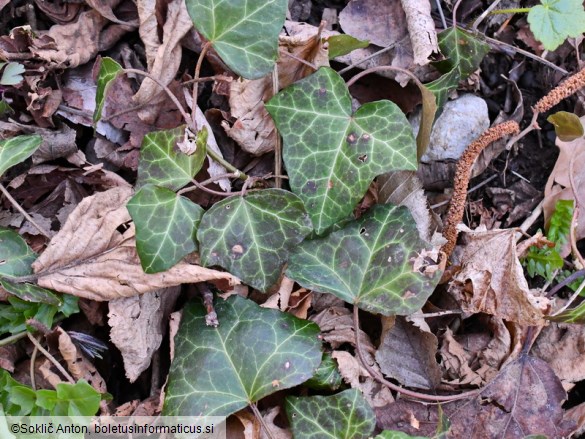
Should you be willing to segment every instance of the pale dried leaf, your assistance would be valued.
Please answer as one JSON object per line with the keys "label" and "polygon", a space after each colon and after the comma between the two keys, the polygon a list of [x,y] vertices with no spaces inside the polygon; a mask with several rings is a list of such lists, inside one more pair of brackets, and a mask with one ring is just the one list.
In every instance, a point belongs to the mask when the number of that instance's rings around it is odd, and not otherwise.
{"label": "pale dried leaf", "polygon": [[472,370],[469,364],[469,356],[458,342],[454,339],[452,330],[447,328],[443,337],[440,352],[442,360],[442,366],[449,382],[454,384],[479,386],[484,382],[483,378],[476,372]]}
{"label": "pale dried leaf", "polygon": [[[349,343],[355,346],[355,334],[352,316],[350,311],[346,308],[341,306],[332,306],[309,318],[318,324],[321,330],[321,335],[323,340],[331,345],[332,349],[338,349],[342,344]],[[369,337],[364,331],[360,329],[359,334],[362,348],[370,354],[376,351]]]}
{"label": "pale dried leaf", "polygon": [[[149,66],[149,73],[166,85],[170,84],[176,75],[180,65],[182,53],[182,48],[180,44],[181,39],[192,29],[193,23],[188,14],[184,0],[173,0],[168,4],[166,20],[163,29],[162,44],[158,47],[156,56],[151,66]],[[145,104],[152,101],[156,101],[164,92],[156,83],[147,77],[142,83],[139,90],[132,98],[136,105]],[[148,123],[154,122],[159,110],[156,106],[152,105],[138,112],[141,119]]]}
{"label": "pale dried leaf", "polygon": [[127,26],[134,28],[139,24],[135,21],[126,22],[117,18],[112,9],[114,7],[119,3],[119,0],[86,0],[87,4],[97,11],[103,17],[114,23]]}
{"label": "pale dried leaf", "polygon": [[[265,110],[264,103],[275,94],[272,75],[268,75],[256,80],[241,79],[231,83],[229,95],[231,114],[237,120],[231,126],[226,122],[221,123],[228,135],[232,138],[246,151],[254,155],[261,155],[274,149],[277,137],[277,133],[272,119]],[[282,89],[314,72],[311,67],[297,59],[304,60],[316,68],[329,65],[327,49],[323,45],[321,35],[321,29],[307,26],[304,33],[293,36],[279,36],[279,57],[277,61],[278,87]]]}
{"label": "pale dried leaf", "polygon": [[515,229],[497,229],[486,231],[485,228],[473,231],[465,228],[466,243],[463,247],[461,258],[461,270],[454,278],[450,286],[449,290],[460,303],[463,310],[467,312],[477,313],[481,312],[493,315],[506,320],[529,325],[534,325],[543,322],[543,311],[548,305],[548,299],[541,297],[535,297],[529,288],[516,252]]}
{"label": "pale dried leaf", "polygon": [[136,251],[133,225],[122,233],[116,229],[130,222],[130,216],[125,206],[133,191],[127,187],[117,187],[84,199],[69,216],[66,223],[58,234],[52,239],[44,253],[33,264],[33,270],[37,274],[39,285],[57,291],[95,300],[110,300],[122,297],[127,297],[183,283],[193,283],[215,279],[224,279],[231,283],[238,283],[238,279],[228,273],[220,272],[195,265],[183,260],[166,272],[154,274],[144,274]]}
{"label": "pale dried leaf", "polygon": [[75,380],[83,379],[89,383],[96,391],[103,394],[107,392],[107,387],[105,381],[92,363],[80,352],[72,341],[69,335],[62,328],[58,327],[55,331],[58,335],[58,349],[67,364],[67,368]]}
{"label": "pale dried leaf", "polygon": [[121,352],[126,376],[132,384],[150,365],[153,353],[160,347],[168,316],[180,292],[180,287],[176,286],[158,291],[154,291],[137,296],[113,300],[109,302],[108,324],[111,328],[110,335],[111,340]]}
{"label": "pale dried leaf", "polygon": [[266,432],[265,429],[261,429],[260,436],[261,439],[293,439],[292,432],[291,434],[290,430],[281,428],[275,424],[275,418],[279,415],[280,411],[280,406],[275,406],[268,409],[267,413],[263,415],[264,422],[270,430],[271,434],[269,436]]}
{"label": "pale dried leaf", "polygon": [[174,358],[175,349],[175,345],[174,340],[179,328],[182,316],[182,311],[176,311],[170,315],[169,320],[169,327],[170,349],[170,361],[172,362]]}
{"label": "pale dried leaf", "polygon": [[395,379],[405,386],[426,389],[434,389],[441,381],[441,370],[435,358],[439,342],[434,334],[421,331],[401,317],[397,317],[394,325],[384,336],[375,356],[378,364],[385,375]]}
{"label": "pale dried leaf", "polygon": [[278,309],[282,311],[288,309],[289,301],[295,281],[294,283],[289,277],[283,276],[279,287],[276,293],[270,296],[261,306],[267,308]]}
{"label": "pale dried leaf", "polygon": [[156,16],[156,0],[137,0],[136,2],[139,19],[139,35],[145,47],[145,53],[148,67],[151,71],[157,54],[158,48],[161,44],[158,35],[158,24]]}
{"label": "pale dried leaf", "polygon": [[414,62],[419,65],[425,65],[429,63],[431,55],[440,53],[438,45],[438,41],[433,18],[431,16],[431,6],[430,1],[410,0],[400,0],[406,16],[406,21],[414,54]]}

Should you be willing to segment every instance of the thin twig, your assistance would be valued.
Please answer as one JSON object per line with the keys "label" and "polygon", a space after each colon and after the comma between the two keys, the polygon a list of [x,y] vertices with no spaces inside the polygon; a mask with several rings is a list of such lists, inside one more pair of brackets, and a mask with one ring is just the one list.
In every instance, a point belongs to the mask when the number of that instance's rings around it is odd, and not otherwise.
{"label": "thin twig", "polygon": [[437,9],[439,12],[440,17],[442,25],[444,30],[447,29],[447,25],[440,0],[436,0],[436,3]]}
{"label": "thin twig", "polygon": [[255,403],[251,403],[250,406],[256,417],[259,421],[262,426],[265,430],[270,439],[276,439],[268,425],[266,423]]}
{"label": "thin twig", "polygon": [[29,333],[27,331],[27,335],[29,339],[48,360],[58,369],[69,382],[71,384],[75,384],[75,380],[73,378],[63,367],[48,351],[44,349],[40,343]]}
{"label": "thin twig", "polygon": [[295,60],[296,61],[305,65],[316,71],[318,68],[315,64],[301,58],[300,58],[293,54],[287,51],[282,51],[283,54]]}
{"label": "thin twig", "polygon": [[[204,186],[226,178],[239,178],[240,174],[238,173],[224,173],[212,177],[199,183],[200,185]],[[178,191],[176,195],[182,195],[185,193],[187,193],[199,188],[196,186],[188,186]]]}
{"label": "thin twig", "polygon": [[570,275],[557,284],[547,292],[546,297],[549,298],[553,296],[560,290],[577,279],[585,276],[585,268],[575,272]]}
{"label": "thin twig", "polygon": [[36,391],[36,387],[35,368],[36,358],[39,350],[38,349],[37,345],[35,345],[30,359],[30,371],[29,369],[31,384],[31,388],[35,391]]}
{"label": "thin twig", "polygon": [[577,187],[574,180],[574,164],[575,158],[578,154],[573,154],[569,166],[569,178],[571,189],[574,195],[574,205],[570,228],[569,233],[570,242],[573,255],[580,263],[582,268],[585,268],[585,261],[583,257],[577,247],[575,232],[577,225],[579,213],[579,207]]}
{"label": "thin twig", "polygon": [[197,78],[193,78],[193,79],[182,82],[182,85],[188,85],[194,83],[207,82],[211,81],[215,81],[232,82],[233,80],[234,79],[230,76],[222,75],[213,75],[213,76]]}
{"label": "thin twig", "polygon": [[358,66],[363,63],[380,55],[392,49],[397,45],[402,43],[408,39],[408,35],[400,40],[386,47],[381,49],[362,59],[355,63],[351,64],[340,70],[337,72],[341,75]]}
{"label": "thin twig", "polygon": [[111,115],[106,116],[100,119],[104,122],[108,122],[113,119],[126,114],[129,113],[137,111],[149,105],[149,103],[147,102],[142,104],[131,107],[120,111]]}
{"label": "thin twig", "polygon": [[496,8],[501,1],[502,0],[494,0],[490,5],[473,23],[471,27],[472,31],[476,32],[479,25],[489,14],[492,10]]}
{"label": "thin twig", "polygon": [[385,379],[379,372],[372,368],[366,360],[361,344],[359,334],[360,329],[359,322],[359,308],[354,304],[353,315],[353,319],[355,334],[356,351],[361,362],[368,372],[376,381],[392,390],[407,396],[425,401],[444,402],[449,402],[474,396],[480,391],[474,390],[456,395],[446,395],[442,396],[436,395],[430,395],[421,393],[403,388]]}
{"label": "thin twig", "polygon": [[564,306],[550,316],[558,316],[568,308],[574,300],[578,297],[585,287],[585,278],[581,283],[577,289],[571,296]]}
{"label": "thin twig", "polygon": [[2,346],[6,346],[15,342],[27,336],[27,332],[23,330],[23,332],[18,333],[7,337],[0,340],[0,347]]}
{"label": "thin twig", "polygon": [[[468,195],[473,192],[479,189],[490,182],[498,176],[498,174],[494,174],[480,183],[474,186],[467,191]],[[439,203],[430,206],[431,209],[435,209],[442,206],[446,205],[450,202],[450,198]]]}
{"label": "thin twig", "polygon": [[213,300],[213,293],[205,282],[200,282],[194,285],[201,296],[204,306],[206,310],[205,322],[207,326],[218,327],[219,323],[218,317],[214,307]]}
{"label": "thin twig", "polygon": [[[195,69],[194,76],[193,80],[198,80],[200,76],[200,70],[204,59],[208,51],[211,46],[211,44],[208,40],[203,46],[198,59]],[[193,87],[192,98],[193,105],[192,110],[192,120],[193,126],[197,129],[196,115],[198,92],[198,82],[196,82]]]}
{"label": "thin twig", "polygon": [[446,315],[461,314],[464,312],[460,310],[444,310],[446,311],[441,311],[433,313],[427,313],[415,314],[410,317],[421,318],[428,318],[441,317]]}
{"label": "thin twig", "polygon": [[400,72],[410,77],[419,87],[419,88],[423,88],[424,86],[420,81],[413,73],[408,70],[402,68],[391,66],[375,66],[362,71],[357,74],[347,81],[346,85],[349,89],[356,81],[369,74],[374,73],[381,71],[391,71]]}
{"label": "thin twig", "polygon": [[6,188],[0,183],[0,190],[17,210],[24,216],[26,220],[30,222],[42,235],[51,240],[51,234],[37,223],[19,204],[10,194]]}
{"label": "thin twig", "polygon": [[457,0],[457,1],[453,7],[452,14],[452,18],[453,28],[455,28],[457,27],[456,16],[457,10],[461,2],[461,0]]}

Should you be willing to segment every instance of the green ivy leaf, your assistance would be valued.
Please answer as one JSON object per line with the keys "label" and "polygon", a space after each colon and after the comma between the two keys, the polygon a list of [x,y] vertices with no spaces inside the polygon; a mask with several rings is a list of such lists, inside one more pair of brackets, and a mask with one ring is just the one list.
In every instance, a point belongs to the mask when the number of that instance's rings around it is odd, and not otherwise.
{"label": "green ivy leaf", "polygon": [[551,316],[546,316],[545,318],[552,321],[565,323],[580,324],[585,324],[585,302],[581,302],[578,306],[568,309],[557,315]]}
{"label": "green ivy leaf", "polygon": [[357,389],[349,389],[331,396],[287,397],[285,405],[288,418],[290,422],[294,437],[300,439],[363,439],[368,438],[374,430],[376,423],[375,414],[362,395]]}
{"label": "green ivy leaf", "polygon": [[585,12],[582,0],[541,0],[541,5],[537,5],[531,8],[527,18],[530,28],[537,40],[541,41],[547,50],[552,51],[562,44],[569,37],[579,37],[585,30]]}
{"label": "green ivy leaf", "polygon": [[25,276],[32,273],[31,264],[37,259],[37,254],[31,250],[23,238],[17,233],[9,229],[0,228],[0,276],[12,277]]}
{"label": "green ivy leaf", "polygon": [[122,66],[112,59],[113,58],[105,57],[101,59],[99,72],[97,78],[96,101],[96,106],[94,112],[93,119],[94,123],[100,120],[103,107],[107,91],[112,81],[115,79],[119,72],[123,70]]}
{"label": "green ivy leaf", "polygon": [[376,176],[392,170],[417,169],[416,148],[410,124],[397,106],[389,101],[381,101],[365,104],[352,115],[350,95],[342,78],[332,69],[323,66],[318,71],[278,93],[265,106],[274,119],[284,141],[283,157],[289,174],[291,188],[302,200],[312,220],[317,234],[322,234],[331,226],[349,215]]}
{"label": "green ivy leaf", "polygon": [[436,80],[426,84],[427,88],[435,94],[437,99],[437,106],[442,108],[448,97],[448,93],[457,86],[460,81],[466,78],[472,73],[479,68],[480,63],[489,50],[489,46],[478,39],[471,34],[458,28],[450,28],[438,34],[439,47],[446,59],[433,65],[444,74]]}
{"label": "green ivy leaf", "polygon": [[90,416],[95,415],[98,410],[102,395],[98,392],[88,383],[82,379],[73,384],[65,383],[56,384],[57,402],[52,412],[52,416]]}
{"label": "green ivy leaf", "polygon": [[328,44],[328,55],[329,59],[333,59],[339,56],[345,55],[357,49],[366,47],[370,44],[369,40],[360,40],[350,35],[344,34],[336,35],[329,36],[326,40]]}
{"label": "green ivy leaf", "polygon": [[248,79],[257,79],[271,72],[278,55],[278,35],[284,23],[288,4],[288,0],[186,0],[187,9],[198,31],[202,33],[210,42],[225,63],[237,74]]}
{"label": "green ivy leaf", "polygon": [[38,148],[42,142],[41,136],[37,135],[22,135],[0,141],[0,177],[11,167],[22,162],[31,156]]}
{"label": "green ivy leaf", "polygon": [[225,301],[220,300],[215,307],[220,324],[217,328],[206,326],[205,321],[206,310],[202,304],[190,303],[184,309],[180,327],[175,339],[175,356],[170,370],[163,414],[173,416],[227,416],[272,393],[298,385],[311,377],[321,361],[321,344],[318,338],[319,328],[316,324],[273,309],[264,309],[251,301],[237,296],[233,296]]}
{"label": "green ivy leaf", "polygon": [[63,300],[53,292],[49,290],[30,283],[16,283],[0,278],[0,285],[7,291],[17,297],[25,301],[43,303],[59,307],[63,304]]}
{"label": "green ivy leaf", "polygon": [[338,366],[335,360],[329,353],[324,353],[321,363],[313,377],[303,384],[307,387],[318,390],[337,390],[343,384],[343,380],[338,368]]}
{"label": "green ivy leaf", "polygon": [[243,197],[233,196],[217,203],[203,215],[197,235],[200,245],[200,253],[202,264],[206,266],[218,265],[239,277],[248,284],[264,292],[276,283],[280,275],[282,267],[287,260],[289,251],[304,239],[311,231],[311,223],[300,199],[290,192],[279,189],[268,189],[250,193]]}
{"label": "green ivy leaf", "polygon": [[197,250],[196,233],[203,212],[202,208],[188,199],[168,189],[148,184],[142,187],[128,202],[127,207],[136,227],[136,246],[143,270],[147,273],[156,273],[168,270],[187,255]]}
{"label": "green ivy leaf", "polygon": [[25,68],[22,64],[13,62],[9,62],[7,63],[0,63],[0,68],[3,67],[2,74],[0,78],[0,85],[15,85],[23,81],[23,76],[21,75],[25,72]]}
{"label": "green ivy leaf", "polygon": [[563,111],[559,111],[551,115],[547,118],[547,121],[554,125],[556,134],[559,139],[564,142],[569,142],[581,137],[584,135],[584,128],[578,116],[573,113]]}
{"label": "green ivy leaf", "polygon": [[198,147],[192,155],[188,155],[178,150],[177,143],[184,139],[185,125],[174,129],[152,132],[144,136],[141,148],[138,168],[137,189],[147,184],[151,184],[176,190],[188,184],[201,168],[206,155],[206,148]]}
{"label": "green ivy leaf", "polygon": [[331,293],[365,310],[386,315],[406,315],[420,309],[432,292],[440,277],[438,271],[430,278],[413,268],[414,260],[429,244],[420,239],[415,223],[407,208],[386,204],[376,206],[359,219],[346,224],[343,228],[323,238],[304,242],[291,253],[286,274],[304,287],[315,291]]}

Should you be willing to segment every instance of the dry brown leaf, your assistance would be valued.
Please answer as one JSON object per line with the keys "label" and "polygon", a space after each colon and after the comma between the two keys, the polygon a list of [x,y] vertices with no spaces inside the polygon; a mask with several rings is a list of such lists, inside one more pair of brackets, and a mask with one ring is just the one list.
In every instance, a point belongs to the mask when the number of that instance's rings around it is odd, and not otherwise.
{"label": "dry brown leaf", "polygon": [[139,35],[145,47],[145,53],[148,69],[152,68],[159,48],[161,44],[158,33],[158,23],[156,13],[156,0],[137,0],[136,3],[139,19]]}
{"label": "dry brown leaf", "polygon": [[485,380],[476,371],[472,370],[469,364],[470,356],[455,339],[450,328],[447,328],[443,336],[440,350],[440,354],[442,359],[442,366],[444,369],[449,383],[464,385],[480,386]]}
{"label": "dry brown leaf", "polygon": [[420,402],[402,398],[384,407],[380,407],[375,410],[377,424],[385,430],[393,430],[402,432],[417,437],[435,437],[436,427],[438,420],[437,405],[431,404],[421,404]]}
{"label": "dry brown leaf", "polygon": [[441,370],[435,358],[439,342],[434,334],[422,331],[406,321],[403,317],[397,317],[394,325],[384,336],[375,356],[382,372],[387,376],[395,379],[405,386],[426,389],[435,389],[441,381]]}
{"label": "dry brown leaf", "polygon": [[[54,68],[73,68],[86,63],[95,57],[97,53],[108,49],[119,40],[121,36],[131,30],[134,26],[114,24],[103,30],[110,22],[97,11],[93,9],[80,14],[77,21],[61,25],[54,25],[48,31],[40,33],[41,37],[33,41],[33,45],[30,49],[33,54],[50,63]],[[111,5],[118,4],[119,0],[111,0]]]}
{"label": "dry brown leaf", "polygon": [[[346,308],[342,306],[332,306],[309,318],[320,326],[322,340],[330,344],[333,349],[337,349],[342,345],[348,343],[355,346],[355,334],[351,312]],[[359,333],[361,346],[369,354],[373,354],[375,349],[369,337],[364,331],[360,329]]]}
{"label": "dry brown leaf", "polygon": [[573,387],[575,383],[585,380],[585,328],[581,325],[557,323],[553,322],[542,330],[532,349],[532,353],[536,356],[547,362],[552,369],[562,382],[565,390],[569,390]]}
{"label": "dry brown leaf", "polygon": [[52,370],[53,364],[46,358],[39,367],[39,371],[42,375],[43,379],[46,380],[54,389],[59,384],[63,382],[62,378]]}
{"label": "dry brown leaf", "polygon": [[585,402],[582,403],[567,410],[564,415],[563,421],[573,423],[575,426],[571,432],[571,437],[582,437],[583,433],[585,433]]}
{"label": "dry brown leaf", "polygon": [[169,320],[169,324],[170,353],[169,355],[171,363],[174,360],[175,346],[174,340],[179,328],[182,316],[182,311],[176,311],[170,315]]}
{"label": "dry brown leaf", "polygon": [[10,344],[6,346],[0,346],[0,368],[6,370],[11,373],[13,373],[15,369],[15,364],[19,357],[19,353],[16,344]]}
{"label": "dry brown leaf", "polygon": [[362,40],[368,40],[373,44],[384,47],[389,46],[399,41],[407,35],[407,25],[404,11],[399,1],[377,0],[351,0],[341,12],[339,16],[339,21],[341,26],[345,33]]}
{"label": "dry brown leaf", "polygon": [[406,16],[406,21],[413,50],[414,58],[414,63],[422,66],[429,63],[431,54],[440,54],[434,21],[431,15],[431,5],[429,1],[409,0],[400,0]]}
{"label": "dry brown leaf", "polygon": [[493,381],[486,385],[479,395],[466,401],[456,402],[446,407],[445,412],[451,422],[450,436],[455,437],[473,437],[489,439],[496,438],[522,439],[531,434],[538,434],[553,438],[565,437],[574,426],[563,420],[563,411],[561,405],[566,398],[566,394],[554,373],[545,362],[537,358],[525,355],[508,364]]}
{"label": "dry brown leaf", "polygon": [[107,19],[111,22],[135,28],[138,24],[137,20],[127,21],[129,22],[118,19],[111,8],[115,7],[120,2],[116,0],[86,0],[86,3],[99,13],[103,17]]}
{"label": "dry brown leaf", "polygon": [[125,206],[133,191],[127,187],[119,187],[85,198],[69,216],[66,223],[58,234],[52,239],[44,253],[33,263],[33,270],[38,275],[38,285],[57,291],[100,301],[132,296],[184,283],[194,283],[216,279],[225,279],[231,284],[240,282],[229,273],[220,272],[202,267],[183,260],[166,272],[154,274],[144,274],[136,251],[133,225],[123,232],[118,232],[118,228],[130,222],[131,218]]}
{"label": "dry brown leaf", "polygon": [[[275,418],[279,415],[281,410],[279,406],[275,406],[267,410],[267,413],[263,414],[264,424],[267,425],[270,430],[270,435],[267,434],[264,428],[261,429],[260,434],[260,439],[291,439],[293,438],[292,434],[290,430],[281,428],[275,424]],[[255,439],[254,437],[249,439]]]}
{"label": "dry brown leaf", "polygon": [[279,287],[277,291],[268,298],[261,306],[266,308],[277,309],[281,311],[286,310],[288,306],[291,293],[295,282],[289,278],[285,276],[283,276]]}
{"label": "dry brown leaf", "polygon": [[[559,200],[576,200],[579,206],[585,206],[585,138],[581,137],[571,142],[563,142],[557,138],[555,143],[559,148],[560,152],[554,167],[545,186],[545,191],[543,209],[545,217],[545,222],[547,225],[555,209],[556,202]],[[585,221],[578,221],[575,233],[575,238],[577,241],[585,237]],[[576,187],[572,188],[569,174],[571,160],[573,160],[574,182]],[[585,128],[585,116],[580,118],[582,124]],[[571,250],[567,248],[563,255],[564,257]]]}
{"label": "dry brown leaf", "polygon": [[536,297],[529,288],[516,252],[515,229],[496,229],[487,231],[479,228],[474,231],[464,228],[467,243],[463,246],[461,258],[461,271],[454,277],[449,290],[459,302],[464,311],[475,313],[484,312],[519,324],[534,325],[543,322],[543,310],[548,306],[549,300],[543,297]]}
{"label": "dry brown leaf", "polygon": [[[264,107],[264,102],[274,95],[272,75],[268,75],[256,80],[241,79],[231,83],[229,99],[230,103],[231,114],[236,120],[231,126],[226,122],[221,123],[228,135],[232,138],[246,151],[254,155],[260,155],[273,150],[275,146],[277,135],[274,123]],[[278,87],[281,89],[306,76],[313,73],[313,69],[297,59],[305,60],[316,68],[329,65],[327,50],[323,46],[320,29],[307,26],[304,33],[300,33],[294,36],[279,36],[279,58],[277,62],[278,80]]]}
{"label": "dry brown leaf", "polygon": [[[163,27],[162,43],[158,46],[156,55],[151,65],[149,64],[149,73],[166,85],[170,84],[176,75],[181,61],[182,52],[182,48],[180,44],[181,39],[188,33],[193,26],[193,23],[187,11],[184,0],[172,0],[167,7],[167,14],[165,23]],[[147,77],[142,83],[139,90],[132,98],[137,105],[156,102],[160,96],[165,93],[156,83]],[[159,109],[152,105],[139,111],[138,113],[142,120],[148,123],[153,123],[158,114]],[[152,45],[153,43],[152,38],[146,40]],[[149,28],[153,25],[147,22],[146,26]],[[156,28],[154,34],[157,35]]]}
{"label": "dry brown leaf", "polygon": [[55,331],[58,336],[58,349],[66,363],[69,371],[75,380],[83,379],[89,383],[95,390],[102,394],[107,393],[107,387],[105,381],[92,363],[80,352],[72,341],[69,335],[62,328],[58,327]]}
{"label": "dry brown leaf", "polygon": [[174,305],[180,291],[180,287],[176,286],[157,291],[153,291],[142,295],[113,300],[109,302],[108,324],[111,328],[110,335],[111,340],[121,352],[126,376],[132,384],[150,365],[153,354],[160,346],[165,331],[167,318]]}

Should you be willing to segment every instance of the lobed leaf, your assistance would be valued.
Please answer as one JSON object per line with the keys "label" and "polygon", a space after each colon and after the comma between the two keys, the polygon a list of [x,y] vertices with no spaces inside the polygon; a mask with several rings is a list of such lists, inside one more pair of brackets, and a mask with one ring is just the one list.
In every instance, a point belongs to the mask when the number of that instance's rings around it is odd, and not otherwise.
{"label": "lobed leaf", "polygon": [[331,396],[293,397],[287,397],[285,405],[287,414],[294,437],[301,439],[363,439],[368,438],[374,430],[376,423],[375,414],[358,389],[349,389]]}
{"label": "lobed leaf", "polygon": [[107,91],[113,79],[115,79],[119,72],[123,70],[122,66],[113,59],[109,57],[103,57],[101,61],[97,79],[96,100],[96,106],[94,111],[93,120],[95,122],[100,121],[101,115],[105,101]]}
{"label": "lobed leaf", "polygon": [[332,68],[322,67],[318,71],[278,93],[265,106],[274,119],[284,141],[283,157],[289,174],[291,188],[302,200],[311,218],[317,234],[322,234],[331,226],[350,215],[358,201],[362,198],[373,179],[382,173],[400,169],[417,169],[416,147],[410,125],[404,115],[396,105],[389,101],[381,101],[365,104],[352,115],[351,98],[342,78]]}
{"label": "lobed leaf", "polygon": [[134,222],[136,229],[136,246],[142,267],[146,273],[156,273],[168,270],[187,255],[197,250],[196,233],[203,212],[202,208],[188,199],[168,189],[148,184],[140,189],[130,200],[126,206]]}
{"label": "lobed leaf", "polygon": [[264,292],[276,283],[290,251],[311,232],[311,224],[300,199],[290,192],[278,189],[267,189],[257,192],[253,192],[243,196],[232,196],[215,204],[204,214],[200,224],[197,236],[200,243],[200,253],[202,264],[206,266],[219,265],[240,278],[246,283]]}
{"label": "lobed leaf", "polygon": [[0,177],[10,168],[22,162],[31,156],[39,147],[42,141],[41,135],[21,135],[0,141]]}
{"label": "lobed leaf", "polygon": [[536,38],[541,42],[547,50],[552,51],[558,47],[569,37],[580,37],[585,31],[585,12],[582,0],[540,0],[540,5],[533,6],[529,11],[527,19],[531,30]]}
{"label": "lobed leaf", "polygon": [[24,79],[22,75],[25,71],[25,68],[22,64],[14,62],[2,63],[0,61],[0,68],[3,68],[2,73],[0,77],[0,85],[15,85],[19,83]]}
{"label": "lobed leaf", "polygon": [[152,132],[145,136],[141,146],[136,187],[139,188],[147,184],[151,184],[176,190],[188,184],[201,168],[206,155],[206,148],[199,146],[193,154],[188,155],[178,150],[177,143],[184,139],[185,125],[174,129]]}
{"label": "lobed leaf", "polygon": [[30,283],[15,283],[8,280],[0,278],[0,284],[6,291],[22,300],[29,302],[42,303],[59,307],[63,304],[63,300],[53,292],[49,290]]}
{"label": "lobed leaf", "polygon": [[419,238],[416,225],[407,208],[385,204],[376,206],[358,220],[348,223],[341,229],[323,238],[303,242],[291,254],[286,272],[287,276],[304,287],[315,291],[332,294],[365,310],[386,315],[406,315],[420,309],[432,292],[440,277],[438,270],[433,275],[427,276],[414,267],[415,260],[422,251],[431,246]]}
{"label": "lobed leaf", "polygon": [[343,383],[343,379],[338,369],[337,361],[328,353],[324,353],[320,364],[313,377],[308,380],[304,385],[312,389],[321,390],[337,390]]}
{"label": "lobed leaf", "polygon": [[489,46],[471,34],[459,28],[454,27],[441,32],[438,36],[439,46],[446,59],[435,64],[436,68],[445,74],[436,80],[426,84],[427,88],[435,94],[438,108],[443,106],[447,99],[449,92],[457,87],[458,83],[479,68],[480,63],[489,50]]}
{"label": "lobed leaf", "polygon": [[216,304],[215,308],[220,325],[216,329],[205,324],[206,309],[201,303],[190,303],[184,309],[180,327],[175,339],[175,356],[170,370],[163,414],[173,416],[227,416],[272,393],[298,385],[311,377],[321,361],[321,344],[318,338],[319,328],[316,324],[273,309],[264,309],[253,302],[235,295]]}
{"label": "lobed leaf", "polygon": [[284,23],[288,5],[288,0],[186,0],[187,9],[198,31],[202,33],[209,41],[225,63],[237,74],[248,79],[257,79],[271,72],[278,55],[278,36]]}

